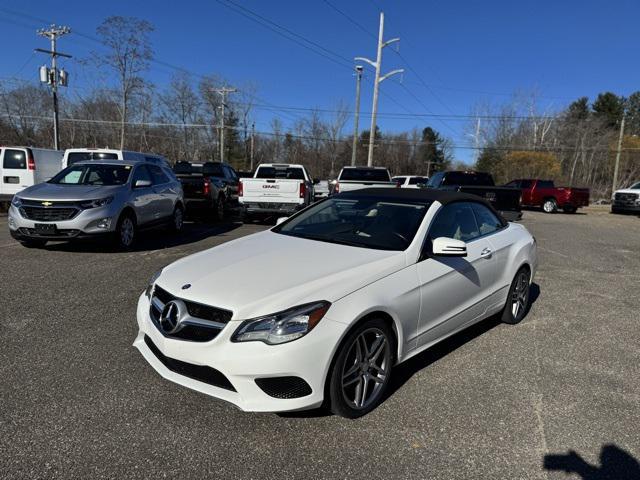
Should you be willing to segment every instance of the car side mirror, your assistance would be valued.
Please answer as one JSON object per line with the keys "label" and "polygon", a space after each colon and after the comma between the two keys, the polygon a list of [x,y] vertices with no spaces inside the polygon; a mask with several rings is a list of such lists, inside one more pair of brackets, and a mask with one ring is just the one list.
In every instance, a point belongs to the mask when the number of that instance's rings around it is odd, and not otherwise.
{"label": "car side mirror", "polygon": [[467,249],[465,241],[444,237],[439,237],[433,240],[432,251],[434,256],[442,256],[463,257],[467,256]]}
{"label": "car side mirror", "polygon": [[278,217],[276,221],[276,225],[279,225],[288,219],[290,217]]}
{"label": "car side mirror", "polygon": [[150,187],[152,184],[153,183],[149,180],[137,180],[135,183],[134,188],[141,188]]}

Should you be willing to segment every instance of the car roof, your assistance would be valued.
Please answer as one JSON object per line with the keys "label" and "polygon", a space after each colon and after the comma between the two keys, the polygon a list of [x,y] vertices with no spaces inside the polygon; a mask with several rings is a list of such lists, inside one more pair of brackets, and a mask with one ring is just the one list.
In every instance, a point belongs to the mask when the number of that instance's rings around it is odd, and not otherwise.
{"label": "car roof", "polygon": [[71,166],[80,165],[88,165],[86,164],[95,165],[105,165],[128,166],[133,166],[141,164],[158,165],[153,162],[130,160],[118,160],[114,159],[106,160],[84,160],[73,163]]}
{"label": "car roof", "polygon": [[380,198],[387,200],[405,200],[415,202],[431,203],[437,201],[443,205],[454,202],[461,201],[468,201],[480,203],[489,207],[494,210],[490,203],[484,199],[476,195],[447,190],[429,189],[377,188],[367,188],[340,193],[336,195],[342,198],[359,197],[363,196]]}

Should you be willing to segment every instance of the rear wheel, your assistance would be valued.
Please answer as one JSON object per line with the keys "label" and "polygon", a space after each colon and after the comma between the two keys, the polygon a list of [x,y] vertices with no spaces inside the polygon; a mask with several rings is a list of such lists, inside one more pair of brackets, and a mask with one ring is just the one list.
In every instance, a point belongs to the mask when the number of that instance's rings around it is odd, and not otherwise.
{"label": "rear wheel", "polygon": [[522,267],[515,276],[510,288],[506,304],[502,313],[501,319],[504,323],[513,324],[519,323],[524,317],[528,311],[530,295],[530,270],[526,267]]}
{"label": "rear wheel", "polygon": [[225,212],[225,206],[224,197],[223,195],[219,195],[215,203],[214,207],[214,211],[215,219],[218,221],[222,221],[224,220]]}
{"label": "rear wheel", "polygon": [[116,230],[115,241],[116,246],[125,250],[132,248],[136,238],[136,225],[134,217],[129,213],[125,213],[119,220]]}
{"label": "rear wheel", "polygon": [[328,385],[330,408],[334,414],[347,418],[356,418],[366,414],[378,406],[381,402],[388,386],[395,357],[395,338],[392,331],[382,319],[372,319],[356,327],[346,338],[341,345],[328,380]]}
{"label": "rear wheel", "polygon": [[544,200],[543,207],[543,211],[546,213],[554,213],[556,212],[558,207],[557,204],[556,200],[552,198],[551,198]]}
{"label": "rear wheel", "polygon": [[45,246],[47,242],[47,240],[37,239],[27,239],[23,240],[20,240],[20,242],[24,247],[29,248],[41,248]]}

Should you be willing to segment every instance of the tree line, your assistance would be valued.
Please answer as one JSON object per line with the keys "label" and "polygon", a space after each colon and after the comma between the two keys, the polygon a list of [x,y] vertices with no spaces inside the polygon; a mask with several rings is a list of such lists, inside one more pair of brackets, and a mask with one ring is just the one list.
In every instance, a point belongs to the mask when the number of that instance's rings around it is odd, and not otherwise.
{"label": "tree line", "polygon": [[[177,71],[167,86],[156,86],[149,78],[149,68],[154,56],[149,34],[155,29],[149,22],[136,18],[116,16],[105,19],[95,32],[105,48],[82,61],[83,68],[102,73],[102,78],[113,78],[112,86],[91,89],[81,94],[63,96],[60,105],[60,147],[107,147],[159,153],[171,161],[218,161],[221,155],[220,148],[223,97],[216,91],[229,84],[221,76],[214,74],[195,77],[186,71]],[[338,102],[330,113],[312,109],[302,116],[297,114],[285,130],[281,117],[275,113],[269,128],[252,135],[257,100],[255,84],[248,83],[226,97],[224,112],[224,159],[239,170],[247,170],[261,162],[303,163],[316,177],[327,178],[336,175],[341,167],[352,162],[353,137],[344,131],[351,113],[343,102]],[[17,85],[0,81],[0,143],[50,147],[53,142],[50,93],[45,86],[27,82]],[[448,168],[453,158],[452,143],[431,127],[404,132],[386,133],[376,130],[375,164],[388,166],[394,173],[426,174]],[[366,163],[369,132],[363,130],[356,142],[358,164]]]}

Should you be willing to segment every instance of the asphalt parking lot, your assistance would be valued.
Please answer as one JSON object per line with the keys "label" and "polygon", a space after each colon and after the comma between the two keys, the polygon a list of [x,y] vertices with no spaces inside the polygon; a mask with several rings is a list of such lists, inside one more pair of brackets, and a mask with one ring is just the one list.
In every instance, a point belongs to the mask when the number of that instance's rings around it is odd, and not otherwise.
{"label": "asphalt parking lot", "polygon": [[135,303],[153,272],[178,258],[265,228],[259,225],[188,224],[184,236],[164,238],[161,232],[147,232],[135,252],[113,253],[98,244],[51,244],[42,250],[25,249],[9,237],[5,217],[0,217],[0,373],[0,478],[399,478],[434,479],[475,478],[590,478],[640,478],[640,238],[640,217],[609,215],[605,209],[591,208],[578,215],[526,213],[523,221],[537,238],[541,260],[531,312],[519,326],[508,326],[490,319],[399,366],[391,395],[380,407],[362,419],[351,421],[318,412],[284,415],[243,413],[230,405],[170,383],[156,374],[131,345],[136,334]]}

